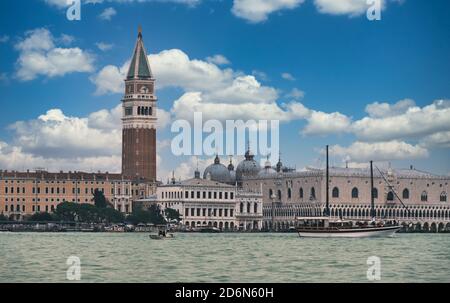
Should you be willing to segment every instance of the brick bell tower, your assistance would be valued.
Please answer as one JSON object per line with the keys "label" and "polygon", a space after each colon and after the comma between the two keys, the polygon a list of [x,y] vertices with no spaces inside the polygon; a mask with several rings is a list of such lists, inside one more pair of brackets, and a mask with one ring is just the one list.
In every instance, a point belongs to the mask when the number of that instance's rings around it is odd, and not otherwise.
{"label": "brick bell tower", "polygon": [[134,180],[156,181],[156,136],[157,108],[156,103],[157,99],[154,88],[155,82],[148,60],[146,51],[144,47],[141,27],[139,27],[138,37],[125,83],[125,94],[122,101],[123,112],[122,153],[122,174]]}

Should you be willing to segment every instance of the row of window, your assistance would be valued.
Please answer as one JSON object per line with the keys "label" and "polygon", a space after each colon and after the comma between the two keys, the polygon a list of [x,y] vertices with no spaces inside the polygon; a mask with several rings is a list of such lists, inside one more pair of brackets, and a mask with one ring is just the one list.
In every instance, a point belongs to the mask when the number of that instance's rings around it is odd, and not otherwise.
{"label": "row of window", "polygon": [[[332,198],[339,198],[340,194],[338,186],[332,189]],[[359,198],[359,192],[358,188],[354,187],[351,192],[351,198]],[[402,199],[410,199],[410,194],[409,189],[405,188],[402,193]],[[421,194],[421,202],[428,202],[428,194],[425,190]],[[316,198],[315,189],[313,186],[310,191],[310,195],[309,200],[315,200]],[[440,202],[447,202],[447,193],[443,191],[440,195]],[[387,195],[387,201],[393,201],[395,195],[393,191],[389,191]],[[373,192],[373,196],[375,199],[378,198],[378,189],[374,187]],[[304,196],[303,188],[299,188],[299,197],[301,200]],[[292,193],[291,188],[288,188],[287,195],[290,200],[292,197]],[[277,197],[280,201],[282,197],[281,190],[277,190]],[[272,189],[269,189],[269,196],[273,199],[273,193]]]}
{"label": "row of window", "polygon": [[[25,212],[25,205],[16,205],[16,207],[14,207],[14,205],[7,206],[9,205],[5,205],[5,209],[4,207],[5,212],[11,211],[12,212]],[[48,212],[49,210],[49,208],[52,212],[55,210],[55,206],[54,205],[50,205],[50,209],[48,204],[45,207],[45,211]],[[33,212],[37,211],[40,212],[41,208],[40,209],[40,205],[32,205],[32,210]]]}
{"label": "row of window", "polygon": [[[316,194],[315,189],[313,186],[310,190],[309,200],[316,200]],[[299,198],[302,199],[304,198],[304,192],[303,188],[300,188],[299,191]],[[287,195],[288,199],[291,199],[292,197],[292,192],[291,188],[288,188]],[[277,197],[279,201],[280,200],[282,199],[282,195],[281,190],[278,190],[277,192],[276,199]],[[275,198],[274,194],[272,189],[269,189],[269,195],[271,198]]]}
{"label": "row of window", "polygon": [[234,213],[234,209],[219,209],[213,208],[215,209],[209,208],[186,208],[185,211],[185,216],[191,216],[191,217],[195,216],[200,217],[200,216],[204,217],[208,216],[209,217],[233,217]]}
{"label": "row of window", "polygon": [[[249,202],[247,202],[246,212],[249,213],[251,213],[251,203]],[[254,213],[258,213],[258,204],[256,203],[254,203],[253,207],[253,211]],[[240,213],[244,213],[244,203],[241,202],[240,205]]]}
{"label": "row of window", "polygon": [[[5,194],[26,194],[26,188],[24,187],[20,188],[20,187],[15,188],[13,187],[8,188],[6,186],[4,190]],[[60,187],[54,188],[49,188],[47,187],[42,191],[46,194],[66,194],[66,188],[58,188]],[[87,194],[94,194],[95,189],[99,190],[104,193],[104,189],[102,188],[85,188],[84,193]],[[41,194],[41,188],[39,187],[33,187],[32,190],[32,194]],[[81,194],[81,189],[79,188],[72,188],[72,194]],[[111,195],[114,195],[115,191],[114,188],[111,188]],[[118,195],[121,195],[121,190],[119,187],[117,190]],[[125,194],[128,195],[129,191],[127,187],[125,190]],[[136,189],[136,194],[137,196],[138,192]]]}
{"label": "row of window", "polygon": [[[41,183],[51,184],[55,184],[53,183],[60,184],[66,184],[66,181],[50,181],[46,180],[48,181],[42,181],[43,182]],[[24,180],[21,181],[19,180],[16,181],[12,180],[9,181],[7,180],[3,181],[7,184],[10,182],[12,185],[15,181],[18,184],[22,183],[23,184],[28,182]],[[90,183],[90,184],[94,184],[94,181],[84,181],[84,184],[87,185]],[[105,184],[105,182],[104,181],[98,182],[100,181],[96,181],[95,184],[99,185],[100,184]],[[35,183],[40,184],[41,182],[41,181],[34,181],[33,179],[32,183],[35,184]],[[77,184],[81,184],[81,182],[79,180],[78,182],[72,181],[72,184],[79,183]],[[111,183],[114,184],[114,183],[115,182]]]}
{"label": "row of window", "polygon": [[[137,115],[144,116],[152,116],[153,112],[153,111],[152,107],[138,106],[137,109]],[[125,110],[125,114],[126,116],[130,116],[133,115],[133,107],[126,107]]]}
{"label": "row of window", "polygon": [[162,192],[162,199],[189,199],[187,198],[196,199],[221,199],[230,200],[234,199],[234,193],[232,192],[225,192],[197,191],[185,191],[183,196],[183,192],[179,191],[175,192]]}

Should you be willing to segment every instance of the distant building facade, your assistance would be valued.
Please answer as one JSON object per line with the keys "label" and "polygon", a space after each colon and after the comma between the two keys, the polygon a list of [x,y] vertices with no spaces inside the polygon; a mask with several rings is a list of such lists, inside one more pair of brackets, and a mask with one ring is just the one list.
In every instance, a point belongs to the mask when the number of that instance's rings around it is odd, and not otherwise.
{"label": "distant building facade", "polygon": [[195,178],[178,182],[173,179],[171,183],[158,186],[156,196],[146,199],[134,202],[142,207],[147,208],[152,204],[158,204],[162,210],[169,208],[175,209],[179,212],[181,219],[181,223],[188,229],[193,229],[201,227],[214,227],[224,230],[240,230],[244,231],[255,230],[261,230],[263,226],[263,211],[262,194],[260,190],[246,191],[231,185],[214,181],[209,178],[208,172],[203,180],[200,177],[200,173],[196,172]]}
{"label": "distant building facade", "polygon": [[0,213],[14,220],[22,220],[24,216],[33,214],[39,212],[53,212],[60,203],[64,202],[85,203],[94,204],[93,195],[96,189],[103,192],[107,200],[118,210],[127,213],[132,212],[132,199],[138,196],[140,187],[129,180],[124,179],[122,174],[69,172],[51,173],[44,171],[30,172],[0,171]]}
{"label": "distant building facade", "polygon": [[[396,219],[405,224],[413,224],[416,228],[437,231],[450,228],[450,205],[448,195],[450,191],[450,178],[446,176],[439,176],[411,168],[409,169],[383,169],[381,173],[374,171],[374,184],[375,210],[378,218]],[[295,226],[295,218],[299,216],[315,216],[323,214],[326,194],[325,173],[324,169],[309,169],[299,172],[293,171],[287,172],[266,168],[258,174],[249,177],[242,181],[242,189],[249,190],[263,187],[264,217],[265,229],[286,229]],[[355,219],[370,219],[370,173],[368,169],[345,168],[330,168],[329,189],[330,212],[332,217]],[[403,207],[402,202],[408,207]]]}

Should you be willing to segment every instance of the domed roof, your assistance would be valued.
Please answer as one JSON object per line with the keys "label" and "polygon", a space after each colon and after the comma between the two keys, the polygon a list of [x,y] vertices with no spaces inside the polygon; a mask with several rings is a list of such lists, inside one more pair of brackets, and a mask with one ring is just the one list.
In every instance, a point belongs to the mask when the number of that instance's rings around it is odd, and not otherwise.
{"label": "domed roof", "polygon": [[245,160],[241,161],[238,165],[236,169],[236,179],[237,181],[241,181],[244,177],[248,177],[257,176],[261,169],[260,165],[254,159],[254,155],[250,152],[252,151],[248,150],[245,155]]}
{"label": "domed roof", "polygon": [[210,178],[210,180],[211,180],[222,183],[231,183],[231,176],[229,171],[226,166],[220,163],[220,159],[217,155],[214,161],[214,164],[209,165],[205,170],[204,173],[203,178],[206,179]]}
{"label": "domed roof", "polygon": [[265,163],[265,167],[258,173],[258,177],[264,177],[273,176],[277,174],[276,170],[272,168],[271,164],[269,160],[268,159]]}
{"label": "domed roof", "polygon": [[234,171],[230,171],[230,175],[231,179],[230,184],[235,184],[236,180],[236,172],[233,170]]}

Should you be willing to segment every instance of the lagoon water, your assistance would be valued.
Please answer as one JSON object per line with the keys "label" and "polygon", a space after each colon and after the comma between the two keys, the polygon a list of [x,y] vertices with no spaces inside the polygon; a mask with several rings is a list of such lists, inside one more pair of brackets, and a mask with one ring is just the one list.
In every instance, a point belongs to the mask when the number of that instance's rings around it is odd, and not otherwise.
{"label": "lagoon water", "polygon": [[367,257],[376,256],[381,259],[381,282],[450,282],[450,234],[399,234],[392,238],[354,239],[301,239],[295,234],[256,233],[252,234],[176,234],[175,239],[160,241],[149,240],[148,234],[142,233],[0,233],[0,282],[66,282],[67,260],[68,256],[78,256],[81,261],[81,282],[367,282]]}

